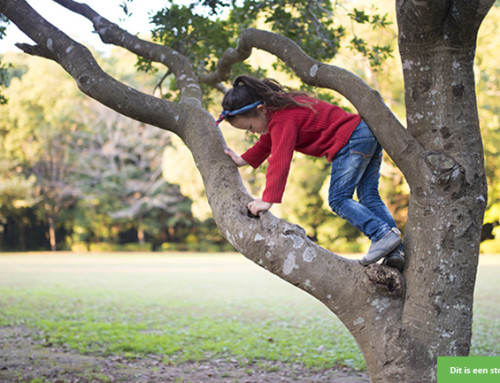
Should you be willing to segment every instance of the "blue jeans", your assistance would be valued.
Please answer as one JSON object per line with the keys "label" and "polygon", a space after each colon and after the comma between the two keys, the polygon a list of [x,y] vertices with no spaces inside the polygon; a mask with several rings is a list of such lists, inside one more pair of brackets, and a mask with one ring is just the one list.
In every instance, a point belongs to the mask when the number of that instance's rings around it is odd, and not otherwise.
{"label": "blue jeans", "polygon": [[[335,213],[346,220],[373,241],[378,241],[392,228],[397,226],[391,214],[381,199],[378,190],[381,164],[382,160],[382,148],[364,121],[362,121],[356,128],[345,147],[339,151],[332,161],[330,186],[329,191],[329,205]],[[359,202],[352,199],[356,189]]]}

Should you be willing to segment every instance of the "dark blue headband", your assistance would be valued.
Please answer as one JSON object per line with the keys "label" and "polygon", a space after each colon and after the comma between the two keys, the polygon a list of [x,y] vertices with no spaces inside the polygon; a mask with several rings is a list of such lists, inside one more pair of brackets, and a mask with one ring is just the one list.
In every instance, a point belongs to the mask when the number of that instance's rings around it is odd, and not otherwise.
{"label": "dark blue headband", "polygon": [[262,104],[262,101],[257,101],[253,103],[232,111],[227,110],[223,110],[220,115],[217,121],[216,122],[216,126],[226,118],[229,116],[232,116],[242,114],[252,109],[253,109]]}

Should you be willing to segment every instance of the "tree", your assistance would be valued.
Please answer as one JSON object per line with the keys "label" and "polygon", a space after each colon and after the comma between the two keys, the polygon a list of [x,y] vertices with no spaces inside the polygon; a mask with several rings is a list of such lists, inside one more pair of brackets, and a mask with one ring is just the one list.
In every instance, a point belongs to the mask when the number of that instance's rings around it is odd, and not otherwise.
{"label": "tree", "polygon": [[[130,236],[134,232],[139,233],[139,242],[144,242],[145,235],[156,246],[169,239],[175,239],[184,227],[194,225],[189,209],[192,202],[180,194],[177,185],[168,185],[162,176],[162,153],[170,141],[171,134],[126,118],[92,100],[85,100],[70,77],[62,71],[54,70],[56,64],[39,58],[18,54],[10,54],[5,56],[13,65],[5,95],[11,98],[9,104],[0,106],[0,138],[3,186],[0,190],[1,221],[5,248],[15,249],[15,244],[25,251],[28,243],[24,234],[29,226],[32,234],[35,225],[46,231],[46,242],[53,250],[93,240],[117,242],[134,241]],[[137,73],[133,66],[135,56],[127,52],[115,50],[111,56],[101,60],[104,65],[121,79],[135,86],[154,89],[150,74],[139,74],[133,78],[129,75]],[[29,245],[33,246],[34,235],[30,235]],[[123,218],[128,214],[134,214],[138,217]],[[57,91],[47,92],[51,86]],[[27,199],[28,192],[34,197]]]}
{"label": "tree", "polygon": [[[5,92],[7,96],[14,94],[17,98],[12,99],[7,106],[3,106],[0,121],[2,129],[2,155],[19,161],[26,176],[35,176],[34,192],[39,200],[40,208],[38,212],[46,224],[48,231],[47,235],[51,250],[56,250],[56,229],[60,226],[59,217],[67,208],[75,203],[78,192],[73,184],[67,178],[71,172],[77,153],[70,150],[74,132],[80,128],[79,117],[83,112],[79,102],[82,98],[68,76],[61,72],[53,71],[55,64],[32,59],[26,72],[19,78],[13,78]],[[51,85],[58,88],[58,92],[47,92],[46,83],[40,79],[50,80]]]}
{"label": "tree", "polygon": [[[74,78],[82,92],[122,114],[177,134],[191,151],[203,179],[214,217],[221,232],[237,250],[253,261],[320,300],[340,318],[356,339],[364,355],[372,382],[427,382],[436,380],[436,358],[440,355],[467,355],[470,347],[473,291],[477,267],[481,226],[487,197],[482,144],[477,113],[473,68],[477,30],[495,0],[455,1],[396,1],[399,32],[399,46],[403,66],[408,127],[403,126],[382,100],[379,94],[358,77],[341,68],[314,60],[291,39],[271,32],[250,28],[241,32],[236,49],[228,48],[219,58],[212,73],[195,73],[192,63],[183,55],[171,48],[144,41],[127,33],[100,16],[87,6],[68,0],[56,1],[91,20],[104,42],[121,46],[149,60],[165,64],[176,78],[180,93],[179,101],[167,101],[140,92],[115,80],[101,70],[88,50],[45,21],[24,0],[0,0],[0,11],[33,40],[36,45],[18,45],[24,52],[55,60]],[[347,97],[371,127],[384,148],[406,177],[411,190],[410,204],[404,240],[408,262],[403,273],[380,265],[364,268],[355,261],[345,259],[321,248],[308,239],[301,228],[267,213],[258,219],[247,216],[246,205],[251,198],[243,187],[237,170],[223,152],[224,140],[212,117],[202,106],[201,82],[213,85],[228,79],[232,66],[248,58],[254,48],[265,50],[278,57],[307,84],[332,89]]]}
{"label": "tree", "polygon": [[[93,132],[82,132],[74,150],[81,154],[75,162],[82,173],[74,181],[87,200],[98,200],[102,211],[115,221],[123,221],[132,222],[132,227],[136,230],[138,243],[144,246],[146,233],[155,226],[159,232],[168,230],[167,221],[177,221],[190,215],[190,201],[181,194],[177,185],[168,184],[162,176],[162,153],[170,143],[170,133],[129,120],[104,107],[96,105],[90,118],[94,119]],[[150,221],[153,216],[162,219],[154,225]]]}
{"label": "tree", "polygon": [[9,219],[15,222],[18,229],[19,234],[18,238],[19,246],[22,250],[26,249],[26,228],[29,224],[28,219],[21,211],[34,205],[38,201],[34,194],[34,187],[35,181],[34,177],[26,178],[21,171],[21,166],[15,164],[11,161],[4,159],[0,162],[4,173],[0,177],[0,249],[4,249],[3,242],[3,234],[6,226]]}

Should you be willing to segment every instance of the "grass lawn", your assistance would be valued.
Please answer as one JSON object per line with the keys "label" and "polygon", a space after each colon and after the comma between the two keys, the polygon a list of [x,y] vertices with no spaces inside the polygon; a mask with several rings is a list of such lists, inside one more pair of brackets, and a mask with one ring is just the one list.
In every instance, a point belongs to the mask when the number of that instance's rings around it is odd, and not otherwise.
{"label": "grass lawn", "polygon": [[[36,329],[40,340],[86,353],[118,354],[132,357],[153,354],[162,355],[166,362],[175,363],[216,358],[239,361],[243,364],[267,360],[300,363],[313,368],[330,368],[336,366],[347,366],[354,369],[364,369],[364,363],[356,343],[337,318],[313,298],[236,254],[98,254],[45,253],[41,254],[0,254],[0,326],[19,325]],[[472,355],[500,355],[500,256],[482,256],[478,275]]]}

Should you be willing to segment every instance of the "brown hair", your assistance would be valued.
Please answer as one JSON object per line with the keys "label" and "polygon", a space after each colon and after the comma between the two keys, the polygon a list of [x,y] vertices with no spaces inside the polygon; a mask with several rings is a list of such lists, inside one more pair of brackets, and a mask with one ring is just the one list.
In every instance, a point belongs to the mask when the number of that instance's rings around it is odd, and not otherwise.
{"label": "brown hair", "polygon": [[[239,109],[256,102],[260,100],[269,111],[293,107],[301,107],[303,106],[312,107],[308,104],[300,103],[293,98],[306,93],[291,91],[280,84],[276,81],[271,79],[265,79],[261,80],[247,75],[241,75],[236,77],[233,83],[233,88],[228,91],[224,96],[222,102],[222,106],[224,110],[231,111]],[[255,113],[255,108],[243,114],[251,114]],[[227,117],[229,121],[235,116],[229,116]]]}

